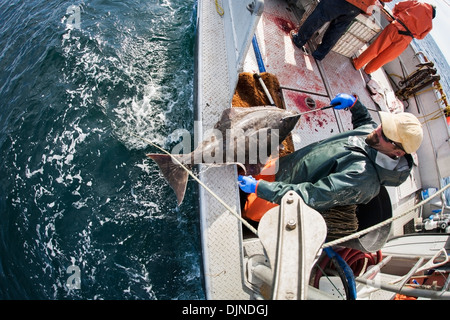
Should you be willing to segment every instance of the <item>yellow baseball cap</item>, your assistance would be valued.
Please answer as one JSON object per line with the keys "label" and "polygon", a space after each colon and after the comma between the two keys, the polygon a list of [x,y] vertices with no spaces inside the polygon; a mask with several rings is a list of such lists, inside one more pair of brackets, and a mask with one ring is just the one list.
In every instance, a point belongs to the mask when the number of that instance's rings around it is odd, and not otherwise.
{"label": "yellow baseball cap", "polygon": [[423,131],[422,126],[418,119],[413,114],[405,112],[399,113],[392,113],[379,111],[379,116],[380,115],[383,132],[388,139],[401,144],[405,152],[409,154],[416,152],[419,148],[423,139]]}

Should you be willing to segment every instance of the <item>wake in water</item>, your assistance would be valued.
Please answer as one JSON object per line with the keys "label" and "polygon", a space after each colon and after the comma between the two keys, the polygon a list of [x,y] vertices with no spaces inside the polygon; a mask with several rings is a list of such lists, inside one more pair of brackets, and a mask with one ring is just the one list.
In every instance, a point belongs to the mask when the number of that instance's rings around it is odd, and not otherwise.
{"label": "wake in water", "polygon": [[[167,136],[176,129],[192,130],[193,53],[194,3],[189,1],[154,4],[144,1],[108,4],[98,1],[75,3],[56,1],[42,3],[14,1],[0,6],[2,22],[1,66],[5,70],[0,91],[1,101],[6,101],[3,114],[0,118],[1,178],[1,240],[0,296],[5,298],[68,299],[194,299],[203,298],[200,276],[200,250],[195,186],[190,190],[188,200],[179,208],[155,165],[144,156],[151,148],[135,135],[144,136],[160,145],[165,145]],[[18,39],[13,30],[21,31],[25,35]],[[78,9],[80,24],[75,24]]]}

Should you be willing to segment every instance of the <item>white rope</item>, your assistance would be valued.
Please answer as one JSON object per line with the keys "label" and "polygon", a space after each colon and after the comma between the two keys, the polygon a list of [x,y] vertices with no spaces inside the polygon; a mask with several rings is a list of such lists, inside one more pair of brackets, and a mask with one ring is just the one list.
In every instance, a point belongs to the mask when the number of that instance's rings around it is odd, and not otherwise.
{"label": "white rope", "polygon": [[237,218],[251,231],[256,235],[258,235],[258,233],[256,229],[252,226],[245,220],[233,209],[228,205],[217,195],[208,187],[193,174],[192,171],[187,168],[175,157],[167,151],[161,147],[155,144],[149,140],[142,137],[134,134],[132,132],[132,135],[141,139],[147,143],[155,147],[168,155],[170,155],[173,160],[179,165],[195,180],[204,188],[215,198],[229,211]]}
{"label": "white rope", "polygon": [[449,184],[439,190],[428,198],[422,201],[416,205],[402,213],[398,215],[373,226],[360,231],[345,237],[326,243],[321,247],[324,248],[331,247],[353,239],[358,238],[363,235],[382,227],[389,224],[394,221],[421,207],[433,199],[433,198],[442,193],[450,187],[450,184]]}

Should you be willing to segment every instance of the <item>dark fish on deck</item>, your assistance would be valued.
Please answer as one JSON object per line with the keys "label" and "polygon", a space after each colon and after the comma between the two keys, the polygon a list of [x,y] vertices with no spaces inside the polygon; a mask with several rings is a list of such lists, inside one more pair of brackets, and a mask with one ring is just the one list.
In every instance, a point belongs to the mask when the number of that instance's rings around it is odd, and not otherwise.
{"label": "dark fish on deck", "polygon": [[278,151],[278,147],[295,126],[301,115],[274,107],[263,106],[246,108],[234,107],[224,110],[220,119],[215,125],[210,135],[204,140],[199,145],[195,150],[187,154],[150,154],[146,155],[157,163],[163,175],[176,194],[178,205],[183,201],[189,174],[173,158],[177,160],[190,170],[194,164],[205,164],[214,165],[237,164],[244,168],[247,174],[257,175],[269,157]]}

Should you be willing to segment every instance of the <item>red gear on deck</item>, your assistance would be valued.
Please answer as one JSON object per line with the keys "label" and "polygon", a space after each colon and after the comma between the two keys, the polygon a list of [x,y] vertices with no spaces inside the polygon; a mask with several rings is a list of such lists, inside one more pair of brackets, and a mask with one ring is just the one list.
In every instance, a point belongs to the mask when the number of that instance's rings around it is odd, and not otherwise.
{"label": "red gear on deck", "polygon": [[[353,60],[354,67],[358,70],[367,64],[364,71],[369,74],[377,70],[382,66],[398,57],[407,47],[413,38],[422,39],[432,30],[433,9],[431,5],[417,1],[405,1],[399,3],[395,6],[393,11],[394,17],[400,21],[395,20],[388,25],[379,35],[375,41],[357,58]],[[409,31],[411,35],[402,34],[399,32],[406,32]]]}

